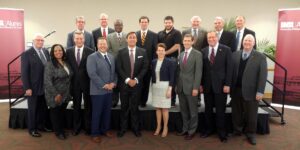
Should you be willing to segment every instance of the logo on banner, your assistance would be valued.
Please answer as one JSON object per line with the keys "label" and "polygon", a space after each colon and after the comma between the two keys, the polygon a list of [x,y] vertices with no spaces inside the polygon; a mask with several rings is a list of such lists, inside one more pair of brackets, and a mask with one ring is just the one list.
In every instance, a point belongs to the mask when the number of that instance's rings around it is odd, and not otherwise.
{"label": "logo on banner", "polygon": [[23,26],[22,22],[9,20],[0,20],[0,29],[22,29],[23,27]]}
{"label": "logo on banner", "polygon": [[300,30],[300,22],[287,21],[284,21],[280,22],[280,30]]}

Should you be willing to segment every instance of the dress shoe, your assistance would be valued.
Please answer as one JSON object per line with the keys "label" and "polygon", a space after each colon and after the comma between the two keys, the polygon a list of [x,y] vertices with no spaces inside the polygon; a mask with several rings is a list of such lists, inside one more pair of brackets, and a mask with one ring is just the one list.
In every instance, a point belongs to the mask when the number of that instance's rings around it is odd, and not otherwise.
{"label": "dress shoe", "polygon": [[252,145],[256,145],[256,140],[255,136],[251,136],[250,134],[246,134],[247,139],[250,144]]}
{"label": "dress shoe", "polygon": [[119,138],[124,136],[125,135],[125,131],[119,131],[117,134],[117,135]]}
{"label": "dress shoe", "polygon": [[101,142],[101,138],[98,136],[94,137],[92,137],[92,141],[96,143],[100,143]]}
{"label": "dress shoe", "polygon": [[67,137],[63,134],[56,134],[56,137],[61,140],[65,140],[66,138]]}
{"label": "dress shoe", "polygon": [[187,132],[183,131],[185,132],[176,133],[177,136],[183,136],[187,135]]}
{"label": "dress shoe", "polygon": [[106,137],[112,138],[116,136],[112,133],[113,132],[108,131],[104,134]]}
{"label": "dress shoe", "polygon": [[184,139],[187,140],[192,140],[194,136],[194,134],[189,134],[187,135],[186,135]]}
{"label": "dress shoe", "polygon": [[146,104],[141,104],[140,106],[143,108],[147,107],[146,106]]}
{"label": "dress shoe", "polygon": [[220,141],[223,143],[227,143],[227,139],[228,141],[227,137],[219,137]]}
{"label": "dress shoe", "polygon": [[91,132],[89,131],[85,131],[85,135],[89,136],[90,134],[91,136]]}
{"label": "dress shoe", "polygon": [[202,138],[206,138],[210,136],[210,134],[208,133],[204,133],[199,136]]}
{"label": "dress shoe", "polygon": [[141,137],[142,135],[140,131],[135,131],[133,132],[136,137]]}
{"label": "dress shoe", "polygon": [[31,131],[30,134],[32,137],[41,137],[41,134],[39,132],[35,131]]}
{"label": "dress shoe", "polygon": [[45,127],[44,128],[40,128],[37,130],[44,132],[52,132],[53,130]]}
{"label": "dress shoe", "polygon": [[79,135],[80,131],[74,131],[73,130],[72,135],[75,136]]}

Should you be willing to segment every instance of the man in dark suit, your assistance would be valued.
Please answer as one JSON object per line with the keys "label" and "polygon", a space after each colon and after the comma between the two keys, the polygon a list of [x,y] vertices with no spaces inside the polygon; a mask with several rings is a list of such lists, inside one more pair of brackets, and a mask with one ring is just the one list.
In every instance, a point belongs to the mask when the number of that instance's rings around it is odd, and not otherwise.
{"label": "man in dark suit", "polygon": [[[142,48],[146,50],[146,52],[148,59],[149,62],[152,62],[153,58],[155,57],[155,53],[158,40],[158,38],[157,34],[152,31],[148,29],[149,23],[149,19],[147,16],[143,16],[139,18],[139,22],[141,30],[140,30],[136,32],[137,38],[137,46]],[[149,64],[148,69],[146,74],[143,80],[143,87],[142,91],[141,104],[140,102],[141,107],[145,107],[148,99],[149,89],[151,77],[151,72],[150,63]]]}
{"label": "man in dark suit", "polygon": [[250,144],[255,145],[256,143],[256,139],[255,137],[257,125],[257,118],[258,104],[260,100],[262,100],[266,83],[267,77],[267,66],[266,57],[262,54],[254,49],[255,41],[254,35],[248,34],[244,37],[243,44],[243,50],[234,52],[232,57],[233,61],[233,78],[231,87],[232,107],[232,118],[234,130],[234,135],[241,135],[243,130]]}
{"label": "man in dark suit", "polygon": [[255,41],[254,45],[254,49],[256,49],[256,41],[255,32],[249,29],[245,28],[245,17],[243,16],[237,16],[235,22],[236,28],[237,29],[233,31],[233,32],[236,37],[235,50],[243,50],[243,40],[246,35],[249,34],[253,35]]}
{"label": "man in dark suit", "polygon": [[121,110],[121,127],[118,133],[118,137],[123,137],[127,129],[128,125],[129,114],[130,114],[131,124],[131,128],[136,137],[140,137],[141,135],[139,127],[140,122],[139,119],[139,110],[138,108],[141,90],[143,85],[143,79],[148,69],[148,58],[145,50],[136,46],[137,38],[135,32],[129,32],[127,36],[128,47],[120,50],[117,59],[117,70],[119,77],[118,81],[120,86]]}
{"label": "man in dark suit", "polygon": [[236,51],[235,44],[235,36],[232,32],[228,31],[226,31],[223,29],[224,25],[224,21],[225,22],[223,18],[221,17],[216,17],[214,23],[214,27],[218,37],[219,41],[219,43],[227,46],[230,47],[232,52]]}
{"label": "man in dark suit", "polygon": [[77,16],[76,19],[76,25],[77,29],[76,30],[69,33],[67,39],[67,48],[73,47],[75,45],[74,41],[74,37],[73,36],[75,31],[79,31],[83,33],[84,35],[85,41],[84,45],[92,49],[94,49],[94,40],[92,34],[88,32],[85,30],[84,29],[85,24],[85,20],[83,16]]}
{"label": "man in dark suit", "polygon": [[[200,91],[204,91],[205,113],[205,119],[206,129],[204,133],[200,137],[205,138],[212,134],[214,125],[216,125],[219,138],[221,142],[227,142],[226,131],[225,117],[225,113],[227,98],[227,94],[229,93],[230,89],[232,73],[232,53],[230,48],[218,42],[218,36],[216,31],[211,31],[207,33],[207,38],[209,46],[202,50],[203,54],[203,72],[202,85]],[[213,109],[214,105],[216,112],[216,122],[214,121],[213,116]]]}
{"label": "man in dark suit", "polygon": [[100,27],[95,29],[95,30],[92,31],[93,39],[94,37],[94,42],[96,50],[97,50],[97,41],[99,37],[103,37],[106,38],[108,34],[115,32],[113,31],[115,30],[109,27],[108,26],[108,15],[104,13],[101,13],[100,16]]}
{"label": "man in dark suit", "polygon": [[[180,53],[182,38],[180,31],[176,30],[173,25],[174,21],[173,17],[171,16],[166,16],[164,19],[164,23],[165,29],[159,32],[158,35],[158,43],[163,43],[167,46],[166,51],[166,56],[176,62],[178,61],[178,57]],[[172,88],[171,106],[174,107],[175,107],[176,99],[175,87]],[[176,84],[175,82],[174,86]]]}
{"label": "man in dark suit", "polygon": [[181,133],[177,133],[178,136],[185,136],[184,139],[187,140],[192,140],[198,127],[198,105],[197,107],[199,90],[202,76],[202,65],[203,67],[202,58],[202,53],[192,47],[193,41],[193,36],[190,34],[186,34],[183,39],[184,51],[180,54],[179,59],[179,69],[177,77],[177,91],[179,98],[180,107],[180,111],[182,116],[183,125]]}
{"label": "man in dark suit", "polygon": [[82,97],[83,95],[84,105],[84,119],[85,123],[84,125],[86,134],[90,134],[91,122],[91,102],[89,90],[90,88],[90,79],[88,76],[86,66],[87,57],[94,52],[93,50],[88,47],[87,48],[84,44],[84,36],[82,32],[75,31],[74,36],[74,40],[75,46],[70,48],[66,49],[67,60],[70,65],[72,69],[74,74],[72,78],[72,85],[71,94],[73,97],[73,132],[74,137],[80,133],[82,119],[81,108]]}
{"label": "man in dark suit", "polygon": [[44,95],[44,67],[46,63],[50,60],[49,52],[43,48],[44,39],[42,34],[36,34],[33,41],[33,45],[34,46],[22,53],[21,58],[21,79],[23,83],[23,87],[25,91],[25,96],[27,97],[28,109],[28,130],[30,135],[34,137],[42,137],[38,130],[39,129],[45,130],[45,124],[47,109],[47,107]]}

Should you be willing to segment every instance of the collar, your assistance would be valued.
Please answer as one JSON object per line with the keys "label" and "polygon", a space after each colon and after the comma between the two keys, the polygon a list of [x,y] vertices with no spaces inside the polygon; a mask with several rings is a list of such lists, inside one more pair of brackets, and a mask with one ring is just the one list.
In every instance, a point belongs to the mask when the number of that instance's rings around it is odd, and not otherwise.
{"label": "collar", "polygon": [[219,43],[215,43],[217,44],[213,47],[209,46],[210,49],[214,48],[215,51],[218,49]]}
{"label": "collar", "polygon": [[131,48],[128,46],[129,53],[131,49],[132,49],[134,53],[136,50],[136,46],[133,48]]}
{"label": "collar", "polygon": [[97,51],[104,57],[105,54],[108,58],[108,53],[106,52],[104,53],[100,51]]}
{"label": "collar", "polygon": [[185,49],[184,53],[185,52],[187,51],[187,53],[190,53],[192,49],[192,47],[188,48],[190,49]]}
{"label": "collar", "polygon": [[237,28],[237,32],[241,31],[239,32],[243,33],[245,29],[245,28],[244,26],[241,30],[239,30]]}
{"label": "collar", "polygon": [[79,50],[77,49],[83,50],[84,46],[84,45],[80,48],[79,49],[76,45],[75,48],[75,50]]}

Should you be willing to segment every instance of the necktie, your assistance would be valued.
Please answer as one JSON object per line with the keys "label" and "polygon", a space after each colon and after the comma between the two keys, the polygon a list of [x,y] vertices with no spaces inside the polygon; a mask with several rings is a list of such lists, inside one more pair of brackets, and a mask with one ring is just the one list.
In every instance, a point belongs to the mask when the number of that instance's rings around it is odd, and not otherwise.
{"label": "necktie", "polygon": [[186,65],[187,63],[188,55],[188,51],[186,49],[183,60],[183,64]]}
{"label": "necktie", "polygon": [[121,37],[120,33],[117,33],[119,42],[121,41]]}
{"label": "necktie", "polygon": [[214,64],[215,56],[214,52],[214,48],[211,49],[210,62],[212,64]]}
{"label": "necktie", "polygon": [[142,41],[142,46],[144,46],[146,34],[144,31],[142,34],[141,43]]}
{"label": "necktie", "polygon": [[104,55],[105,60],[106,62],[109,66],[111,69],[111,65],[107,56],[108,55]]}
{"label": "necktie", "polygon": [[80,65],[80,60],[81,62],[80,55],[80,49],[78,49],[76,59],[78,66]]}
{"label": "necktie", "polygon": [[130,51],[130,59],[131,73],[130,74],[131,78],[133,78],[134,68],[134,56],[132,48]]}
{"label": "necktie", "polygon": [[217,32],[218,40],[220,40],[220,32]]}
{"label": "necktie", "polygon": [[240,35],[240,31],[238,31],[236,37],[236,50],[240,50],[237,48],[239,48],[240,42],[239,43]]}
{"label": "necktie", "polygon": [[193,32],[194,40],[197,36],[197,30],[195,29],[193,29]]}
{"label": "necktie", "polygon": [[43,64],[44,65],[45,65],[47,61],[41,51],[43,50],[38,50],[39,54],[39,56]]}
{"label": "necktie", "polygon": [[104,28],[102,34],[105,39],[106,37],[106,30]]}
{"label": "necktie", "polygon": [[245,60],[247,59],[247,53],[244,53],[242,59]]}

